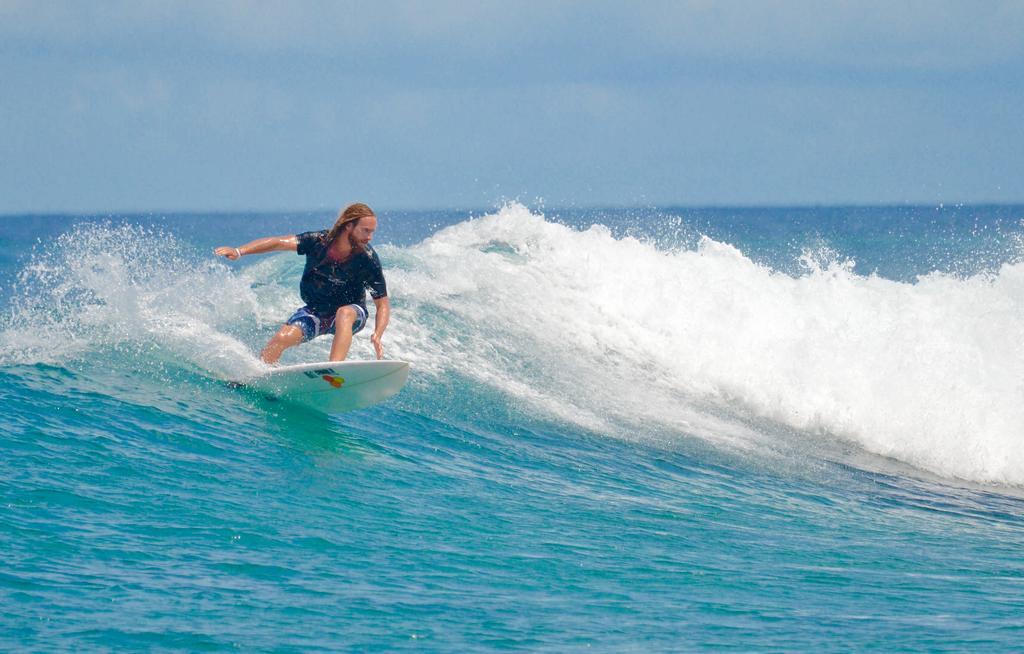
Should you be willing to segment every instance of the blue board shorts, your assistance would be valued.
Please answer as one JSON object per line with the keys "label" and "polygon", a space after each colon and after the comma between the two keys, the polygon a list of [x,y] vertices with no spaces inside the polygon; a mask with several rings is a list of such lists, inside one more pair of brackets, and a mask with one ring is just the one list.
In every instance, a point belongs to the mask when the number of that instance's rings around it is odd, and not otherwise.
{"label": "blue board shorts", "polygon": [[[297,326],[302,330],[304,342],[322,335],[335,333],[335,325],[336,313],[318,314],[306,306],[299,308],[285,323]],[[352,334],[358,333],[365,327],[367,320],[366,310],[358,304],[347,305],[356,311],[357,317],[352,327]]]}

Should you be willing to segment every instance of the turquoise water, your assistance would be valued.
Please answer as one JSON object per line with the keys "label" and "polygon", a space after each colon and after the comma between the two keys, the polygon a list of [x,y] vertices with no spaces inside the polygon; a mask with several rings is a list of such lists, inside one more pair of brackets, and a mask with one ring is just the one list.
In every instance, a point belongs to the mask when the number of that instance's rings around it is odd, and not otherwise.
{"label": "turquoise water", "polygon": [[[1016,649],[1024,636],[1024,262],[1024,207],[533,210],[514,204],[492,211],[382,213],[376,244],[387,271],[394,312],[385,340],[386,356],[413,362],[411,381],[399,396],[373,409],[324,418],[240,392],[222,381],[257,365],[253,354],[296,305],[301,259],[292,255],[252,257],[232,265],[211,257],[212,246],[327,225],[331,214],[5,217],[0,222],[3,322],[0,331],[0,602],[0,648],[7,650],[99,650],[610,651],[1003,651]],[[287,354],[293,362],[325,358],[329,343],[317,341]],[[367,333],[353,345],[354,358],[372,356]]]}

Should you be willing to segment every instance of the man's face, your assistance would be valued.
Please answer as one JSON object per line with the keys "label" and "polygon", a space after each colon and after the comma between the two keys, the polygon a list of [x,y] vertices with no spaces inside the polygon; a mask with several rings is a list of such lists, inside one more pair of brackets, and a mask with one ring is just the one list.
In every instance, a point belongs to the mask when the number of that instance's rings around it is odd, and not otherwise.
{"label": "man's face", "polygon": [[376,229],[377,223],[376,217],[371,215],[362,218],[356,222],[349,232],[349,242],[352,248],[357,249],[365,250],[371,240]]}

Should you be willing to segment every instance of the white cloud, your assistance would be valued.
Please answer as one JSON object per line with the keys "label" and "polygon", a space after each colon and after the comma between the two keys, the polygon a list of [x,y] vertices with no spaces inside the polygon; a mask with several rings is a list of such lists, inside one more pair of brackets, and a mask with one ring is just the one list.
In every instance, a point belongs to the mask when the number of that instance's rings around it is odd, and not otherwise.
{"label": "white cloud", "polygon": [[838,65],[854,68],[882,67],[935,70],[1006,64],[1024,57],[1024,3],[1010,1],[994,2],[917,1],[913,2],[822,2],[803,0],[768,2],[670,2],[644,5],[647,11],[622,17],[665,51],[717,59],[744,59]]}
{"label": "white cloud", "polygon": [[475,58],[531,56],[531,52],[582,49],[596,61],[610,58],[656,56],[695,57],[720,61],[766,61],[837,65],[855,68],[886,67],[935,70],[1001,65],[1024,58],[1024,3],[1012,0],[994,0],[980,3],[951,0],[897,2],[823,2],[804,0],[749,2],[734,0],[664,0],[635,3],[569,1],[548,3],[464,2],[460,1],[349,3],[314,0],[293,3],[226,0],[215,2],[132,1],[124,0],[90,3],[40,3],[23,0],[0,0],[0,38],[66,46],[104,47],[120,45],[141,48],[158,43],[215,49],[244,55],[287,52],[379,58],[393,52],[444,52],[469,66]]}

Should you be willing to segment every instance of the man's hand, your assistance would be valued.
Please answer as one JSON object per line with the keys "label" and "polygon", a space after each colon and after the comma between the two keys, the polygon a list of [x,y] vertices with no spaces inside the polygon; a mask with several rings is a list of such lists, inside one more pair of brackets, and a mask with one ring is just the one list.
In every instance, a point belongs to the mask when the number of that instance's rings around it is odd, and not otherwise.
{"label": "man's hand", "polygon": [[241,253],[239,248],[226,246],[222,246],[215,249],[214,251],[216,255],[225,257],[230,260],[235,260],[240,259]]}
{"label": "man's hand", "polygon": [[371,337],[371,341],[374,347],[376,352],[376,356],[378,360],[382,359],[383,355],[383,346],[381,340],[382,335],[375,332]]}

